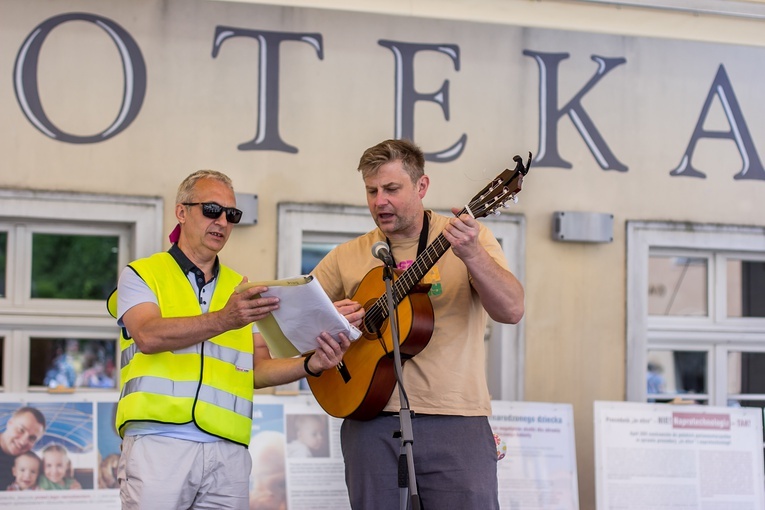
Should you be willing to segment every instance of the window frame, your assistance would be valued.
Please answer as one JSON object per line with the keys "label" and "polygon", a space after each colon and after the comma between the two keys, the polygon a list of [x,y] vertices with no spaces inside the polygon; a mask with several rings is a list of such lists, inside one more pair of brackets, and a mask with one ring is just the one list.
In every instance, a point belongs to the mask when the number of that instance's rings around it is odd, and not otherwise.
{"label": "window frame", "polygon": [[[118,332],[114,319],[108,315],[105,303],[100,300],[64,300],[31,298],[29,291],[31,271],[31,248],[32,234],[36,232],[49,232],[61,234],[119,235],[118,271],[132,260],[149,255],[161,249],[163,218],[163,198],[155,197],[0,189],[0,230],[8,231],[8,250],[6,268],[6,296],[0,299],[0,334],[5,337],[3,357],[3,379],[0,383],[0,392],[39,392],[47,390],[42,387],[29,387],[29,357],[30,337],[113,339],[118,343]],[[96,388],[76,388],[77,394],[119,390]],[[114,366],[119,370],[119,348]]]}
{"label": "window frame", "polygon": [[[84,340],[113,340],[118,343],[119,339],[115,332],[115,327],[109,328],[75,328],[62,331],[58,329],[44,328],[35,329],[31,328],[16,331],[15,350],[20,351],[16,359],[20,366],[28,367],[30,363],[31,338],[55,340],[61,338],[74,338]],[[45,393],[49,391],[46,386],[38,385],[29,385],[29,371],[15,371],[13,379],[14,391],[19,391],[33,393]],[[115,388],[75,387],[65,390],[79,393],[86,392],[119,392],[119,360],[120,356],[119,345],[115,349],[115,355],[113,360],[115,364]]]}
{"label": "window frame", "polygon": [[[37,298],[31,296],[33,239],[35,234],[49,234],[78,236],[82,235],[107,236],[117,237],[119,250],[117,268],[124,267],[129,261],[127,251],[132,228],[128,225],[87,225],[80,222],[63,221],[55,224],[34,220],[15,225],[14,245],[16,249],[13,258],[16,265],[15,272],[16,278],[12,285],[6,285],[7,294],[12,295],[11,303],[0,303],[0,309],[22,310],[26,313],[57,314],[88,314],[96,310],[99,314],[103,308],[101,300],[84,300]],[[5,223],[0,219],[0,225]]]}
{"label": "window frame", "polygon": [[[757,253],[749,252],[729,251],[717,259],[717,269],[718,285],[723,286],[727,281],[727,262],[732,259],[743,261],[750,261],[765,262],[765,253]],[[725,293],[721,301],[716,319],[722,322],[728,322],[755,327],[765,319],[762,317],[731,317],[727,315],[728,310],[727,293]]]}
{"label": "window frame", "polygon": [[727,405],[727,400],[734,400],[738,401],[745,400],[755,400],[765,402],[765,393],[728,393],[728,378],[729,374],[728,365],[728,356],[731,352],[752,353],[758,353],[765,354],[765,345],[754,346],[749,343],[733,342],[717,346],[716,349],[717,369],[719,373],[716,390],[721,394],[726,394],[725,402],[718,405]]}
{"label": "window frame", "polygon": [[[662,350],[676,352],[704,352],[706,355],[706,377],[707,387],[705,393],[697,394],[690,394],[674,392],[667,392],[659,394],[646,394],[645,402],[651,399],[670,399],[676,397],[701,401],[709,405],[713,405],[713,395],[715,395],[715,383],[717,376],[715,369],[716,357],[715,344],[700,342],[696,340],[684,339],[680,337],[672,337],[671,335],[664,338],[655,338],[651,340],[651,345],[646,347],[646,354],[650,351],[658,351]],[[643,377],[643,387],[647,386]]]}
{"label": "window frame", "polygon": [[[756,260],[765,257],[765,227],[640,221],[627,222],[627,294],[626,305],[627,327],[627,401],[645,402],[647,398],[645,375],[648,350],[667,345],[677,345],[680,350],[707,350],[709,378],[707,385],[710,405],[727,405],[727,356],[721,357],[721,352],[729,350],[731,345],[742,346],[737,350],[757,352],[764,348],[765,318],[727,318],[726,284],[727,274],[725,266],[728,258],[738,256]],[[657,317],[648,315],[648,256],[656,253],[709,254],[708,275],[708,317]]]}

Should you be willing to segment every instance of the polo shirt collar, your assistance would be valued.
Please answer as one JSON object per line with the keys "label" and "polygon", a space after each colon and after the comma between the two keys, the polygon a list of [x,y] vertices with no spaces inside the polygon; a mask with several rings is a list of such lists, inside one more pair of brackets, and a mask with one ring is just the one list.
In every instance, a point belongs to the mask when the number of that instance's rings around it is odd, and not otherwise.
{"label": "polo shirt collar", "polygon": [[[204,282],[204,272],[195,265],[182,251],[177,244],[173,244],[171,248],[168,251],[185,274],[192,272],[199,278],[200,276]],[[217,255],[216,256],[212,271],[212,277],[211,281],[218,277],[219,269],[219,259]]]}

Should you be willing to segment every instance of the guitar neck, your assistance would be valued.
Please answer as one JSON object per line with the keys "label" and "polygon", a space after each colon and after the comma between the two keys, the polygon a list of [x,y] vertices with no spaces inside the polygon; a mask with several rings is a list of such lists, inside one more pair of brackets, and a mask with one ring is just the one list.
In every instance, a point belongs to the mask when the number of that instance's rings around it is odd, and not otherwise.
{"label": "guitar neck", "polygon": [[394,300],[398,304],[411,290],[430,270],[451,246],[442,233],[418,257],[410,267],[405,270],[395,281],[393,290],[394,294]]}
{"label": "guitar neck", "polygon": [[[407,296],[412,289],[430,270],[451,246],[442,232],[416,259],[412,265],[408,268],[395,280],[392,290],[394,305],[395,307]],[[389,314],[385,296],[383,294],[367,312],[370,317],[378,318],[380,323],[388,318]],[[468,211],[464,208],[456,215],[458,216]]]}
{"label": "guitar neck", "polygon": [[[420,281],[451,246],[442,233],[441,233],[417,258],[412,265],[399,276],[393,284],[392,291],[395,308],[409,293],[416,284]],[[383,322],[389,317],[389,313],[386,296],[382,294],[368,310],[364,322],[364,328],[369,332],[378,331]]]}
{"label": "guitar neck", "polygon": [[[426,249],[423,253],[419,254],[413,264],[403,273],[399,277],[394,284],[394,299],[397,305],[411,290],[430,270],[451,246],[442,232]],[[459,216],[468,212],[465,207],[455,215]]]}

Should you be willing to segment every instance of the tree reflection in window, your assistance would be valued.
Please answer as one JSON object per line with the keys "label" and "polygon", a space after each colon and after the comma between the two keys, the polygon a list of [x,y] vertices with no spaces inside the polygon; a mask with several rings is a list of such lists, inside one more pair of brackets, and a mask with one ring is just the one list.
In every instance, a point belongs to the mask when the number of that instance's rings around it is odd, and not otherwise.
{"label": "tree reflection in window", "polygon": [[31,298],[99,300],[107,298],[117,284],[119,240],[118,236],[108,236],[34,233],[32,240],[32,269]]}

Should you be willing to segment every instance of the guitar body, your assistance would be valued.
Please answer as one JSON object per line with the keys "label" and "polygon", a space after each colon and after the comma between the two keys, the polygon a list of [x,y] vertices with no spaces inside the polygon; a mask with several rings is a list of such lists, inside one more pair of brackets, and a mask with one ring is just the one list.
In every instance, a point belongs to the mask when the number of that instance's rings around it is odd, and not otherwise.
{"label": "guitar body", "polygon": [[[344,356],[343,362],[339,367],[325,371],[317,378],[309,377],[308,382],[315,397],[321,406],[330,416],[366,420],[376,416],[388,402],[396,384],[393,360],[393,343],[389,319],[386,318],[380,325],[374,325],[380,328],[381,337],[363,327],[364,335],[351,344]],[[397,306],[398,315],[399,341],[402,363],[420,352],[427,345],[433,332],[434,318],[432,305],[428,296],[429,285],[417,285]],[[382,265],[369,271],[362,280],[356,293],[352,298],[367,310],[386,293]]]}

